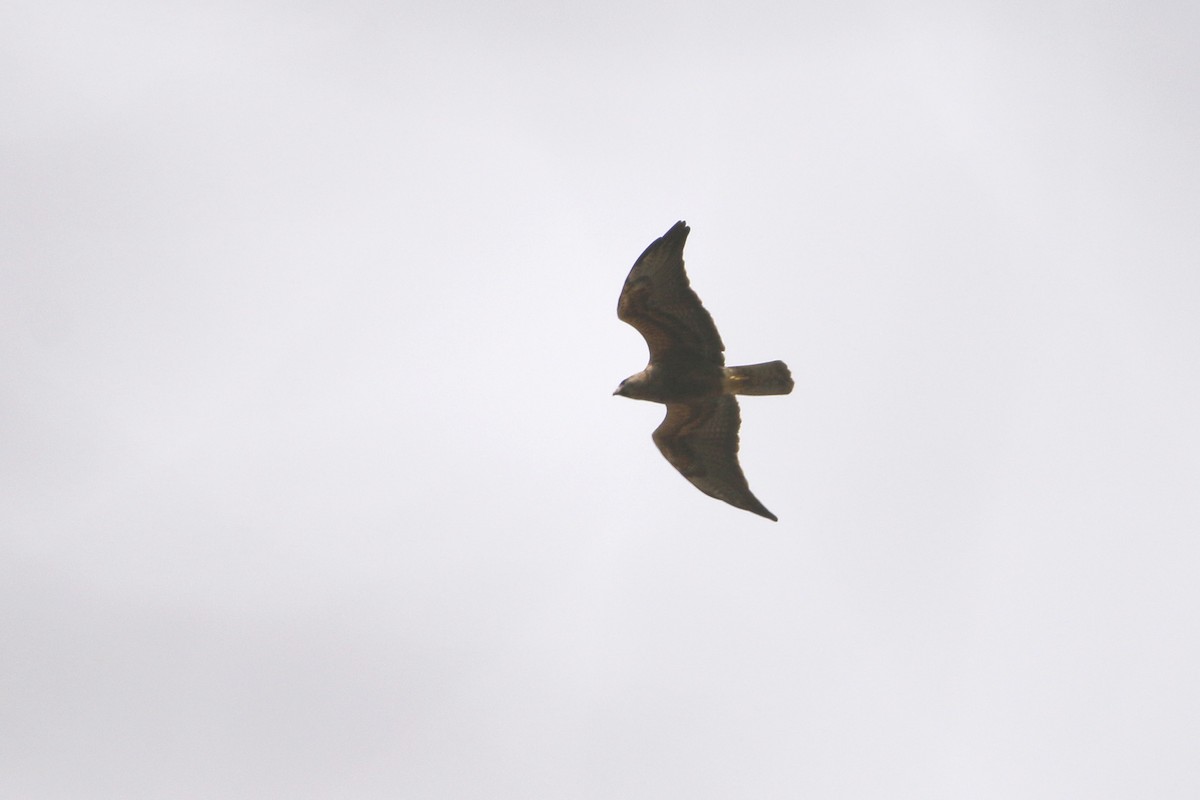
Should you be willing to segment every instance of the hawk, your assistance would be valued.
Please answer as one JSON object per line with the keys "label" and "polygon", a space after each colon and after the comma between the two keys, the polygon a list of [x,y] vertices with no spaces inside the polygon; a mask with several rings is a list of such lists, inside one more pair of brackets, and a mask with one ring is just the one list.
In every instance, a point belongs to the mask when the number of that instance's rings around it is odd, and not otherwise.
{"label": "hawk", "polygon": [[635,328],[647,342],[650,361],[645,369],[621,382],[614,395],[666,404],[666,418],[654,432],[652,439],[668,462],[703,493],[774,521],[778,520],[751,492],[738,461],[740,415],[736,395],[780,395],[790,393],[795,383],[783,360],[738,367],[724,367],[724,346],[712,319],[691,287],[684,269],[682,254],[690,228],[680,220],[662,237],[653,242],[635,262],[625,282],[618,302],[617,317]]}

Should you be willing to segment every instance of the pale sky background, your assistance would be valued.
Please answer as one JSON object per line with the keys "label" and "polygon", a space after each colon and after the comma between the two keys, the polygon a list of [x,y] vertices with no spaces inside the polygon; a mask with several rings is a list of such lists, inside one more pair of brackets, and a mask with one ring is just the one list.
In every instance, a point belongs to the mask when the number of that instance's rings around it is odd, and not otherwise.
{"label": "pale sky background", "polygon": [[[0,796],[16,798],[356,798],[972,798],[1200,798],[1200,6],[1193,2],[610,3],[516,2],[17,2],[0,13]],[[736,364],[784,358],[798,381],[793,395],[743,401],[742,462],[755,492],[782,521],[774,524],[701,495],[668,466],[649,440],[662,409],[610,395],[646,358],[641,337],[615,318],[616,295],[635,256],[679,218],[691,224],[687,267]]]}

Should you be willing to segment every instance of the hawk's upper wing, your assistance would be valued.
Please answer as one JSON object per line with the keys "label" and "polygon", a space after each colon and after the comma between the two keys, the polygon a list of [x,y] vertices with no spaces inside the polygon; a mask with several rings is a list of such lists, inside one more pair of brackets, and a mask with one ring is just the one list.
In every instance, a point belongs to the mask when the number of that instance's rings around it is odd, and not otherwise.
{"label": "hawk's upper wing", "polygon": [[723,344],[712,319],[689,284],[684,268],[682,253],[690,228],[680,220],[663,236],[652,243],[636,261],[625,282],[618,304],[618,318],[634,327],[642,334],[648,344],[651,363],[672,352],[719,366],[724,365]]}
{"label": "hawk's upper wing", "polygon": [[731,395],[722,395],[686,404],[668,402],[666,418],[653,434],[655,443],[666,458],[679,472],[704,493],[737,507],[776,521],[777,517],[764,507],[751,492],[737,459],[740,418],[737,400]]}

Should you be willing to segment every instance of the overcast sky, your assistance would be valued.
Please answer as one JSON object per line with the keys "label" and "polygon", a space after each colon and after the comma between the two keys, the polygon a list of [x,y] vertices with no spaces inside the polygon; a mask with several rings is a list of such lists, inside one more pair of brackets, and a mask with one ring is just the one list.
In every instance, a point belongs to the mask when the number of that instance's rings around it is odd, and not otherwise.
{"label": "overcast sky", "polygon": [[[7,2],[0,16],[0,795],[43,800],[91,798],[890,798],[1196,798],[1200,790],[1200,5],[1184,2],[653,3],[645,2],[59,2]],[[798,381],[793,395],[743,400],[742,463],[755,493],[781,520],[775,524],[702,495],[666,464],[649,439],[663,409],[610,395],[647,357],[642,339],[614,316],[618,291],[636,255],[680,218],[691,224],[687,267],[736,364],[784,358]]]}

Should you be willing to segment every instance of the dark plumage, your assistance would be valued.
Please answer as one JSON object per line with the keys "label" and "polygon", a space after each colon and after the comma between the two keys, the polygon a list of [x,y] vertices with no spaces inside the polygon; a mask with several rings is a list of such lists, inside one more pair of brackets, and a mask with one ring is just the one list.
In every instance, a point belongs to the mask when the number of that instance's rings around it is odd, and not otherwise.
{"label": "dark plumage", "polygon": [[696,487],[710,496],[772,520],[778,519],[752,494],[737,459],[740,419],[736,395],[789,394],[794,384],[787,366],[781,361],[738,367],[724,367],[724,346],[713,321],[688,283],[682,255],[689,229],[682,220],[642,252],[629,273],[618,301],[618,317],[638,330],[646,340],[650,355],[647,369],[624,380],[613,394],[667,404],[667,415],[652,437],[665,458]]}

